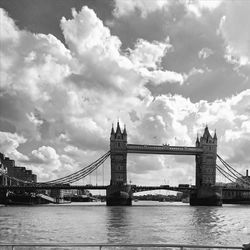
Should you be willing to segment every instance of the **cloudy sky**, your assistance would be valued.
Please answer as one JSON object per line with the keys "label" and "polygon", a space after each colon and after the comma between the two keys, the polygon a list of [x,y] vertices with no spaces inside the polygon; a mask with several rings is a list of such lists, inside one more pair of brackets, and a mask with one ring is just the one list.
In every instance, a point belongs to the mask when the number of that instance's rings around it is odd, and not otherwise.
{"label": "cloudy sky", "polygon": [[[17,165],[25,166],[37,174],[40,181],[45,181],[71,173],[85,166],[109,150],[109,139],[112,123],[116,123],[118,118],[122,126],[126,124],[129,143],[182,145],[193,146],[198,132],[201,135],[206,124],[213,133],[216,128],[218,139],[218,153],[243,175],[250,164],[250,32],[250,1],[188,0],[21,0],[0,0],[0,151],[16,161]],[[165,184],[194,183],[195,169],[194,156],[160,156],[128,155],[128,179],[137,184]],[[110,173],[110,162],[104,164],[105,182],[109,183]],[[95,183],[95,175],[83,181]],[[102,170],[98,171],[98,179],[102,180]]]}

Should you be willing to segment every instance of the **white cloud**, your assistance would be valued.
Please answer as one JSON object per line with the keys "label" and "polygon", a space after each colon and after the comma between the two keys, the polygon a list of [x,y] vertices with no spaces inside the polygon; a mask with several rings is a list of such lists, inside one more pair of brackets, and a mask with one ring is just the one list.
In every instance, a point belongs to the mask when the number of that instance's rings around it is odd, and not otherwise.
{"label": "white cloud", "polygon": [[[242,153],[243,145],[239,139],[249,136],[249,122],[250,116],[249,91],[242,92],[225,100],[220,100],[210,103],[204,100],[194,103],[187,98],[173,94],[163,95],[153,98],[145,85],[149,80],[154,85],[170,82],[183,83],[183,75],[173,71],[162,68],[162,57],[167,56],[172,46],[168,40],[151,42],[141,39],[136,43],[134,49],[130,49],[128,53],[122,53],[120,39],[113,35],[92,10],[84,6],[78,14],[74,9],[72,19],[62,19],[61,25],[68,49],[52,35],[35,34],[19,30],[4,11],[4,22],[9,22],[10,34],[5,34],[9,42],[4,45],[9,49],[1,51],[8,65],[1,65],[1,71],[5,77],[1,87],[5,89],[0,97],[6,104],[7,113],[4,118],[18,127],[18,134],[1,134],[6,147],[1,150],[11,155],[18,155],[17,149],[19,145],[32,152],[29,159],[19,154],[19,158],[25,160],[30,168],[43,180],[53,179],[75,171],[80,167],[95,160],[105,151],[109,149],[109,135],[111,124],[117,117],[126,124],[130,143],[155,144],[168,143],[174,145],[194,145],[197,131],[202,131],[206,123],[213,129],[217,128],[217,133],[219,137],[220,153],[228,157],[234,148],[233,142],[229,136],[233,135]],[[166,174],[164,168],[169,158],[157,157],[155,162],[142,157],[131,161],[133,171],[134,181],[146,179],[152,183],[158,183],[157,176],[162,173]],[[184,182],[185,174],[195,167],[185,161],[186,171],[179,167],[178,159],[172,156],[170,163],[169,178]],[[189,73],[191,75],[198,74],[202,75],[202,69],[193,67]],[[210,51],[202,51],[200,56],[208,58]],[[146,164],[147,174],[144,173],[141,165]],[[183,178],[176,177],[181,173]],[[25,138],[18,135],[23,133]],[[123,13],[120,9],[119,16]]]}
{"label": "white cloud", "polygon": [[189,77],[200,74],[204,74],[205,71],[202,69],[192,68],[186,75],[185,73],[183,77],[185,81],[188,80]]}
{"label": "white cloud", "polygon": [[32,151],[31,154],[31,160],[28,167],[32,169],[34,173],[38,175],[38,181],[46,181],[59,178],[72,173],[78,168],[79,164],[74,159],[69,156],[65,154],[58,154],[54,148],[50,146],[42,146],[37,149]]}
{"label": "white cloud", "polygon": [[0,12],[1,28],[1,40],[3,43],[7,43],[11,42],[15,43],[18,42],[20,35],[20,33],[16,26],[14,22],[7,14],[4,10],[0,8]]}
{"label": "white cloud", "polygon": [[[139,11],[140,15],[142,18],[146,18],[148,14],[156,11],[168,9],[172,2],[171,0],[156,0],[152,1],[148,0],[124,0],[126,1],[120,0],[116,0],[115,2],[115,6],[114,15],[119,18],[120,17],[125,16],[131,14],[131,12],[134,12]],[[198,17],[202,16],[202,11],[207,10],[212,11],[220,6],[222,2],[222,0],[177,0],[179,1],[174,1],[178,4],[185,6],[190,13],[194,14]]]}
{"label": "white cloud", "polygon": [[151,43],[140,38],[135,45],[134,50],[129,49],[129,57],[132,61],[133,65],[138,71],[144,79],[148,79],[153,84],[157,85],[165,82],[176,83],[183,84],[183,77],[181,74],[171,71],[166,70],[162,70],[161,63],[162,58],[166,55],[167,51],[171,49],[172,46],[169,42],[169,38],[166,38],[164,43],[159,42],[155,41],[151,42]]}
{"label": "white cloud", "polygon": [[135,66],[140,67],[144,67],[153,69],[157,69],[159,66],[161,62],[162,57],[166,54],[167,50],[168,50],[172,47],[169,43],[169,39],[167,38],[165,42],[166,43],[163,43],[155,41],[151,42],[151,43],[142,39],[139,39],[136,44],[134,50],[130,50],[130,58],[134,65]]}
{"label": "white cloud", "polygon": [[206,59],[207,58],[214,53],[211,49],[207,48],[202,48],[202,50],[200,50],[198,56],[200,57],[198,58]]}
{"label": "white cloud", "polygon": [[34,150],[31,152],[34,157],[39,160],[45,163],[51,163],[49,162],[57,161],[59,157],[58,156],[54,148],[53,148],[49,146],[43,146],[38,149],[39,150]]}
{"label": "white cloud", "polygon": [[221,0],[189,0],[185,0],[181,2],[183,2],[185,3],[187,8],[191,13],[195,14],[195,16],[200,17],[202,16],[202,11],[208,11],[206,10],[212,11],[217,8],[221,5],[223,1]]}
{"label": "white cloud", "polygon": [[140,12],[141,17],[146,17],[148,13],[165,8],[167,8],[169,4],[169,1],[167,0],[156,0],[152,1],[144,0],[125,0],[127,1],[119,0],[115,0],[115,6],[114,15],[118,17],[125,15],[129,15],[128,14],[137,10],[141,11]]}
{"label": "white cloud", "polygon": [[18,149],[19,145],[24,143],[28,140],[23,137],[15,133],[1,132],[0,130],[0,152],[6,154],[6,156],[15,160],[18,161],[28,160],[28,157],[25,155],[19,152]]}
{"label": "white cloud", "polygon": [[250,12],[250,3],[247,1],[226,1],[222,4],[224,5],[225,13],[221,20],[219,31],[223,36],[227,44],[227,52],[233,56],[239,57],[242,65],[249,63],[250,57],[250,36],[248,31],[248,27],[250,23],[249,10]]}

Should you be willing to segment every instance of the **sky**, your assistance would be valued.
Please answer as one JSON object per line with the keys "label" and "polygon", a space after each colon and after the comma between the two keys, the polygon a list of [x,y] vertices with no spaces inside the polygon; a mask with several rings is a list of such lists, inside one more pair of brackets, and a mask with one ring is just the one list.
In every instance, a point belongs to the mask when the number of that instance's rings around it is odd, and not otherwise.
{"label": "sky", "polygon": [[[39,181],[48,181],[77,171],[95,160],[109,150],[109,140],[112,123],[116,125],[118,118],[122,127],[126,125],[129,143],[162,145],[166,143],[171,145],[194,146],[197,135],[202,136],[206,124],[213,135],[216,129],[218,140],[218,154],[243,175],[250,165],[250,35],[249,31],[250,19],[250,1],[238,0],[233,1],[213,0],[88,0],[0,0],[0,151],[15,161],[17,166],[24,166],[37,174]],[[140,185],[158,185],[165,184],[176,185],[183,183],[195,184],[195,156],[136,155],[128,155],[128,182]],[[100,170],[85,179],[82,183],[108,184],[110,177],[110,163],[108,160]],[[226,181],[218,175],[217,181]]]}

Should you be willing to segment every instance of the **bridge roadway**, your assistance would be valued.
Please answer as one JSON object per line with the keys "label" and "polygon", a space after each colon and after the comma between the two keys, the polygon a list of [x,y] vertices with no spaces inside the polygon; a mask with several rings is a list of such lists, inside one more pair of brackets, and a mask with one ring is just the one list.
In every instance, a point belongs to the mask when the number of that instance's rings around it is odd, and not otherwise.
{"label": "bridge roadway", "polygon": [[[30,186],[32,185],[26,186],[0,186],[0,191],[3,190],[8,190],[12,191],[17,190],[22,190],[29,191],[42,190],[61,189],[70,190],[74,189],[81,190],[106,190],[108,186],[104,186],[84,185],[64,185],[66,184],[58,185],[47,185],[44,184],[40,185],[36,185]],[[147,191],[160,190],[165,190],[181,192],[189,192],[193,190],[196,190],[196,187],[172,187],[167,185],[155,186],[143,186],[131,185],[132,190],[134,193],[139,192]],[[222,188],[222,191],[231,191],[246,192],[250,192],[250,189],[240,188]]]}
{"label": "bridge roadway", "polygon": [[149,145],[131,144],[127,144],[127,153],[134,153],[153,154],[160,154],[179,155],[195,155],[200,154],[203,152],[202,148],[194,147],[179,146],[161,145],[163,146],[155,145]]}

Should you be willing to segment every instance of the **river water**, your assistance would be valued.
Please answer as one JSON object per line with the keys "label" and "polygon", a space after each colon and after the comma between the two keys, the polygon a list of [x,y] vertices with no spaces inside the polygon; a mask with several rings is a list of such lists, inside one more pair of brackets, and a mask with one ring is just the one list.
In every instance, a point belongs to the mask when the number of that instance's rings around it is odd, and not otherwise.
{"label": "river water", "polygon": [[250,206],[245,205],[223,205],[223,207],[192,207],[187,204],[179,203],[155,202],[146,202],[141,201],[133,203],[133,207],[108,207],[103,203],[76,203],[69,205],[50,205],[28,206],[0,206],[0,243],[19,243],[24,242],[35,243],[68,242],[81,243],[176,243],[218,245],[229,245],[238,246],[250,242]]}

